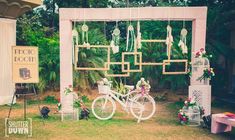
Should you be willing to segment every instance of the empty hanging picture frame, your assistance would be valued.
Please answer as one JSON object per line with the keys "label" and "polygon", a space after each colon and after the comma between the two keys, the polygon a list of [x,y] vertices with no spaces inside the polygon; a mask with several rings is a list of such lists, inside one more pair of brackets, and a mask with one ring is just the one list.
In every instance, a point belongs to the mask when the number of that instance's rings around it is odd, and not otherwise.
{"label": "empty hanging picture frame", "polygon": [[[163,65],[162,74],[169,75],[183,74],[187,74],[188,72],[188,60],[186,59],[179,59],[175,60],[163,60]],[[172,72],[170,71],[166,71],[166,65],[169,65],[171,63],[184,63],[184,71],[176,71]]]}
{"label": "empty hanging picture frame", "polygon": [[[121,69],[123,69],[124,66],[125,68],[125,64],[127,66],[127,70],[130,70],[130,63],[128,62],[123,62],[125,63],[121,62],[108,62],[110,63],[105,63],[106,67],[110,68],[110,65],[120,65],[122,68]],[[129,77],[130,76],[130,72],[126,72],[123,74],[111,74],[107,72],[109,71],[105,71],[105,76],[110,77]]]}
{"label": "empty hanging picture frame", "polygon": [[[142,72],[142,52],[122,52],[122,63],[123,67],[122,65],[122,71],[125,72]],[[124,67],[125,62],[126,64],[125,60],[125,56],[128,55],[134,55],[134,65],[140,66],[139,67],[139,69],[127,69],[127,71]],[[138,60],[137,56],[139,56],[139,62],[137,62],[137,58]]]}
{"label": "empty hanging picture frame", "polygon": [[[74,53],[75,51],[74,58],[75,56],[74,61],[75,59],[74,68],[76,70],[101,70],[105,71],[109,70],[109,67],[106,67],[107,65],[106,66],[104,62],[104,67],[96,68],[98,67],[80,67],[78,66],[79,60],[78,58],[79,48],[87,48],[86,46],[82,45],[77,45],[76,44],[75,49]],[[110,46],[108,45],[91,45],[90,48],[102,48],[107,49],[107,54],[106,59],[107,57],[107,63],[110,63]]]}

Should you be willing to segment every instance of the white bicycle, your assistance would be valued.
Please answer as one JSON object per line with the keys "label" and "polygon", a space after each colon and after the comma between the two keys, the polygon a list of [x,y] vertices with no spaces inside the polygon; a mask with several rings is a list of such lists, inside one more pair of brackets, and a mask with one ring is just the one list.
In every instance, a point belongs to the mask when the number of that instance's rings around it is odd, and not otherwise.
{"label": "white bicycle", "polygon": [[102,94],[102,95],[98,97],[93,101],[92,106],[92,111],[95,117],[101,120],[107,120],[112,118],[116,110],[116,101],[122,106],[125,111],[129,113],[129,109],[131,113],[140,123],[141,120],[145,120],[149,119],[154,115],[156,108],[155,102],[153,98],[148,94],[148,92],[144,94],[139,94],[142,92],[137,90],[133,90],[134,86],[126,86],[124,87],[128,89],[128,93],[124,95],[115,91],[111,90],[110,86],[104,85],[98,85],[98,89],[100,94]]}

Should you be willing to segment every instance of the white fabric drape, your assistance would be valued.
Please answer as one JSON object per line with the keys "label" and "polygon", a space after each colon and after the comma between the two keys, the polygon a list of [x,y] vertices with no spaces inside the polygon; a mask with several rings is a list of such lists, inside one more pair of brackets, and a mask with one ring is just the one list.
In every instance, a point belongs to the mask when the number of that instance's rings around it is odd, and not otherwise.
{"label": "white fabric drape", "polygon": [[12,46],[15,46],[16,44],[16,20],[7,19],[3,18],[0,18],[0,105],[7,104],[11,102],[12,97],[14,89],[14,85],[12,81]]}

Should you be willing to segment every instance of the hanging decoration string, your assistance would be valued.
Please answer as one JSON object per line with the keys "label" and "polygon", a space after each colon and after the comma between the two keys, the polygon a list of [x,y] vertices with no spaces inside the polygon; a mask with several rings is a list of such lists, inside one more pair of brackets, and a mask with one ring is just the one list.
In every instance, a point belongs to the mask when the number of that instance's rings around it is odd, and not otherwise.
{"label": "hanging decoration string", "polygon": [[85,48],[90,49],[90,45],[88,41],[88,32],[89,28],[86,24],[85,19],[85,9],[83,9],[83,12],[84,22],[82,26],[82,38],[84,47],[87,47]]}
{"label": "hanging decoration string", "polygon": [[[73,24],[72,37],[72,42],[73,46],[72,47],[72,56],[73,54],[72,60],[73,65],[74,63],[74,50],[76,45],[78,45],[78,42],[79,34],[76,28],[76,21],[74,21]],[[75,39],[75,43],[74,41]]]}
{"label": "hanging decoration string", "polygon": [[[187,40],[187,34],[188,32],[186,28],[185,27],[185,15],[184,16],[183,23],[183,27],[180,34],[180,40],[178,44],[178,45],[181,49],[183,54],[187,54],[188,53]],[[185,7],[183,11],[184,13],[185,14]],[[185,1],[185,5],[186,7],[186,3]]]}
{"label": "hanging decoration string", "polygon": [[[127,31],[127,36],[126,47],[126,51],[133,51],[133,49],[136,45],[136,39],[134,31],[134,28],[131,23],[131,8],[129,8],[130,13],[128,14],[130,14],[129,17],[130,17],[129,20],[129,25]],[[128,4],[129,6],[129,2],[128,0]],[[129,45],[130,42],[130,47]]]}
{"label": "hanging decoration string", "polygon": [[168,6],[168,18],[167,33],[166,41],[167,49],[167,55],[169,60],[170,58],[171,52],[171,48],[173,44],[172,28],[170,25],[170,17],[169,19],[170,11]]}
{"label": "hanging decoration string", "polygon": [[118,27],[118,21],[116,21],[116,25],[114,30],[113,31],[112,36],[112,40],[110,44],[110,45],[112,49],[114,54],[119,52],[119,45],[120,35],[120,31]]}
{"label": "hanging decoration string", "polygon": [[137,13],[138,18],[137,25],[137,37],[136,46],[136,50],[139,49],[141,49],[141,37],[140,26],[139,13],[139,8],[138,6]]}

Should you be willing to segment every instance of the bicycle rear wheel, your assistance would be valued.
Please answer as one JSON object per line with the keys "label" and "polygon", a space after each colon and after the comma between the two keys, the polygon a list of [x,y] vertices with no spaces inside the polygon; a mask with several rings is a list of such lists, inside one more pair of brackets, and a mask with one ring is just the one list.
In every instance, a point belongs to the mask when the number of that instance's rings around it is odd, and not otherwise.
{"label": "bicycle rear wheel", "polygon": [[107,120],[111,118],[114,114],[116,109],[116,105],[114,101],[109,97],[105,95],[104,96],[100,96],[95,99],[92,104],[92,112],[97,119],[103,120]]}
{"label": "bicycle rear wheel", "polygon": [[145,120],[149,119],[154,115],[156,108],[155,102],[153,98],[151,96],[147,95],[142,95],[138,94],[140,95],[136,95],[133,99],[131,103],[130,110],[133,116],[139,120]]}

